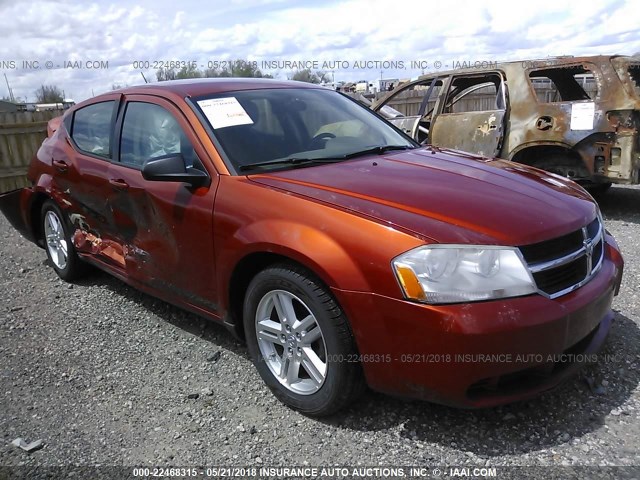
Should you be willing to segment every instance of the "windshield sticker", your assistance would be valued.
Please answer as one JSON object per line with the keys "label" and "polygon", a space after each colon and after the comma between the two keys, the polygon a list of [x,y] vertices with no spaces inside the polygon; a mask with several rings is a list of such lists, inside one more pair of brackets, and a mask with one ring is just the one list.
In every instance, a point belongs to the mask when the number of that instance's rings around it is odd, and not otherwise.
{"label": "windshield sticker", "polygon": [[235,97],[225,97],[225,98],[202,100],[197,102],[213,128],[216,129],[232,126],[252,124],[254,123],[242,106]]}
{"label": "windshield sticker", "polygon": [[572,105],[571,113],[570,128],[572,130],[592,130],[593,128],[595,109],[595,105],[592,101],[587,103],[577,103]]}

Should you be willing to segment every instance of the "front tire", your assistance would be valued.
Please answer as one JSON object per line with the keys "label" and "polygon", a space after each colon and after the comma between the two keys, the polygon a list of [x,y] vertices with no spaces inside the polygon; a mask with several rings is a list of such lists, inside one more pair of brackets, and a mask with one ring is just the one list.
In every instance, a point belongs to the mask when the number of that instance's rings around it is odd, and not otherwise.
{"label": "front tire", "polygon": [[48,200],[42,205],[41,214],[42,229],[47,256],[54,269],[60,278],[66,281],[71,281],[81,277],[86,273],[86,264],[80,260],[77,254],[71,238],[71,230],[67,223],[64,216],[58,206],[52,200]]}
{"label": "front tire", "polygon": [[249,353],[260,375],[276,397],[285,404],[307,415],[320,416],[332,414],[355,400],[364,391],[364,381],[360,365],[357,360],[357,351],[346,317],[329,291],[312,275],[300,267],[284,264],[268,268],[256,275],[248,287],[244,305],[244,325]]}

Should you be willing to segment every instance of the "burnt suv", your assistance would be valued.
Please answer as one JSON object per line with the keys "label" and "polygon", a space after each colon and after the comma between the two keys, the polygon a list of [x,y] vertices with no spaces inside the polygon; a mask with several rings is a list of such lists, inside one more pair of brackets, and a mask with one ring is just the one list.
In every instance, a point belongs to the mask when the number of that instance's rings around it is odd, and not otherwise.
{"label": "burnt suv", "polygon": [[640,155],[638,131],[640,124],[640,60],[622,56],[595,56],[591,57],[561,57],[538,60],[483,64],[483,68],[453,70],[433,73],[403,85],[373,103],[372,107],[419,142],[470,152],[489,157],[498,157],[533,166],[567,177],[595,190],[604,190],[613,183],[634,184],[639,183]]}

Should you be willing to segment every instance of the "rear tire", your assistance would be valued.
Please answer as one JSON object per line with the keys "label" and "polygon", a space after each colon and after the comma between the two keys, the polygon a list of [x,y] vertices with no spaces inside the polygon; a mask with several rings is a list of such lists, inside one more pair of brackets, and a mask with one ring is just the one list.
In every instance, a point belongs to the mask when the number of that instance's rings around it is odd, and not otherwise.
{"label": "rear tire", "polygon": [[78,257],[71,238],[71,229],[60,209],[51,199],[44,202],[41,211],[41,222],[45,248],[49,261],[60,278],[66,281],[71,281],[77,279],[86,274],[88,266]]}
{"label": "rear tire", "polygon": [[253,362],[264,381],[278,399],[286,405],[307,415],[318,416],[330,415],[352,402],[363,392],[365,385],[361,367],[358,361],[356,346],[345,315],[327,288],[309,272],[297,266],[283,264],[270,267],[257,274],[251,282],[245,296],[243,317],[248,349]]}

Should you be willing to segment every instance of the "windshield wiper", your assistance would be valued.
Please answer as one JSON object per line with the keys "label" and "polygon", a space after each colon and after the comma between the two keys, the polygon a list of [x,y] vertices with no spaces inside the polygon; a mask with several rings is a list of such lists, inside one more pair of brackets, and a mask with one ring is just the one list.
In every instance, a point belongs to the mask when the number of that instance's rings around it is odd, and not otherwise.
{"label": "windshield wiper", "polygon": [[319,163],[332,163],[341,161],[345,159],[345,157],[335,157],[313,158],[301,158],[293,157],[291,158],[279,159],[242,165],[237,168],[241,171],[244,171],[266,166],[291,165],[297,165]]}
{"label": "windshield wiper", "polygon": [[357,157],[375,153],[381,154],[389,151],[398,150],[404,150],[416,148],[416,147],[405,145],[385,145],[383,146],[377,146],[335,157],[305,158],[294,157],[253,163],[239,166],[238,169],[244,171],[267,166],[290,165],[301,165],[312,164],[333,163]]}
{"label": "windshield wiper", "polygon": [[417,147],[406,145],[385,145],[383,146],[377,146],[369,148],[359,151],[347,154],[342,157],[344,159],[348,159],[375,153],[381,154],[389,151],[413,149]]}

